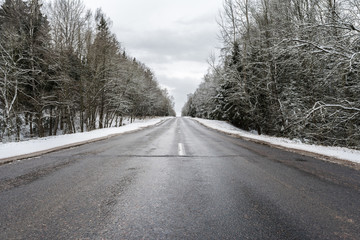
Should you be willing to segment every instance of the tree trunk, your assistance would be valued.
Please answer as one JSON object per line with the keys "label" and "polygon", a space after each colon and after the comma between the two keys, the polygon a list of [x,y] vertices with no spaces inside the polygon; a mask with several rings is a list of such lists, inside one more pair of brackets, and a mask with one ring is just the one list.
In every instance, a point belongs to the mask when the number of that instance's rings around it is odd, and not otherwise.
{"label": "tree trunk", "polygon": [[42,114],[40,110],[36,115],[37,119],[38,135],[38,137],[44,137],[44,130],[42,122]]}
{"label": "tree trunk", "polygon": [[101,130],[104,126],[104,97],[105,99],[104,95],[104,91],[102,89],[101,100],[100,108],[99,123],[99,127]]}
{"label": "tree trunk", "polygon": [[58,108],[56,108],[55,111],[55,121],[54,125],[53,134],[55,137],[57,134],[57,133],[59,122],[59,112],[57,112]]}
{"label": "tree trunk", "polygon": [[20,137],[21,126],[21,122],[18,116],[16,118],[16,124],[17,134],[16,141],[20,141],[21,140]]}
{"label": "tree trunk", "polygon": [[29,116],[29,121],[30,135],[31,139],[33,136],[33,118],[31,113]]}
{"label": "tree trunk", "polygon": [[52,136],[52,132],[53,124],[52,126],[53,122],[53,115],[52,117],[53,108],[54,107],[50,106],[50,110],[49,125],[49,136]]}

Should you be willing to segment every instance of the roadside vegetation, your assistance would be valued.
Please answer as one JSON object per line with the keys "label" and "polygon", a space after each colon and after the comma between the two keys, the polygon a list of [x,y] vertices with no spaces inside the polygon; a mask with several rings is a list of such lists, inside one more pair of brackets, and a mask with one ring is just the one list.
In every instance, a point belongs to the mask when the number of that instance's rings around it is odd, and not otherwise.
{"label": "roadside vegetation", "polygon": [[80,0],[57,0],[44,2],[39,0],[5,0],[0,2],[0,141],[12,141],[32,137],[39,137],[84,131],[121,125],[123,117],[140,118],[151,116],[162,116],[175,115],[173,100],[165,89],[161,89],[153,72],[144,64],[129,56],[114,34],[110,31],[111,21],[99,8],[95,13],[85,9],[84,3]]}
{"label": "roadside vegetation", "polygon": [[300,139],[304,142],[335,146],[342,146],[360,149],[360,4],[359,0],[288,0],[224,0],[224,8],[219,19],[222,46],[220,59],[209,59],[210,68],[203,81],[195,92],[188,95],[188,100],[182,111],[182,115],[210,119],[225,120],[245,130],[254,130],[261,134]]}

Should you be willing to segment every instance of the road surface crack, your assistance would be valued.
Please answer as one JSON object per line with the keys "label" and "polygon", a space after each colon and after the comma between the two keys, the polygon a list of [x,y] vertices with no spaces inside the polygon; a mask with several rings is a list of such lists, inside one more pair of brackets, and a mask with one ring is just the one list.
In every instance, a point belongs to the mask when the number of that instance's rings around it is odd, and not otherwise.
{"label": "road surface crack", "polygon": [[0,192],[2,192],[18,187],[22,185],[28,184],[37,180],[38,179],[54,172],[69,165],[75,161],[76,160],[70,160],[63,162],[56,165],[49,166],[41,169],[38,169],[34,171],[28,173],[14,178],[1,180],[0,183]]}

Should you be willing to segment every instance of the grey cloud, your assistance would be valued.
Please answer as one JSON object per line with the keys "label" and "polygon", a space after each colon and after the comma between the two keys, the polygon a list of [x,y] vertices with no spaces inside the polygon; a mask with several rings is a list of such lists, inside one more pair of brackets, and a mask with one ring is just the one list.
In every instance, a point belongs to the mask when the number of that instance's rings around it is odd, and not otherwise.
{"label": "grey cloud", "polygon": [[193,30],[189,27],[185,30],[181,29],[161,30],[146,32],[136,38],[132,38],[132,41],[124,44],[132,49],[136,49],[146,53],[148,60],[152,62],[157,62],[181,60],[199,61],[204,62],[214,47],[217,37],[215,31],[210,28],[205,28],[197,30]]}
{"label": "grey cloud", "polygon": [[172,89],[173,89],[171,93],[175,99],[176,104],[175,106],[175,110],[179,115],[181,112],[181,110],[187,99],[187,95],[190,93],[194,92],[201,80],[202,79],[184,78],[180,78],[170,77],[162,75],[159,75],[158,77],[162,84]]}
{"label": "grey cloud", "polygon": [[216,20],[216,15],[215,17],[213,13],[207,13],[209,14],[204,14],[197,17],[191,18],[184,18],[180,20],[176,21],[176,23],[183,24],[183,25],[187,25],[191,24],[192,25],[196,24],[207,25],[213,25]]}

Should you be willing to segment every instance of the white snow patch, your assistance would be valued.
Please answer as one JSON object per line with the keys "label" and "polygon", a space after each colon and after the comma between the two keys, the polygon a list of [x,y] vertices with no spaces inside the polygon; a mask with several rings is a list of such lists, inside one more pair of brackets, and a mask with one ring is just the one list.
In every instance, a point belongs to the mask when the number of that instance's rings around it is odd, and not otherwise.
{"label": "white snow patch", "polygon": [[155,125],[169,118],[167,116],[162,118],[157,118],[142,120],[137,120],[130,124],[124,126],[111,128],[99,129],[88,132],[79,133],[48,137],[36,139],[20,142],[0,143],[0,159],[1,159],[39,152],[71,144],[73,144],[91,140],[116,134],[124,133],[141,129],[147,127]]}
{"label": "white snow patch", "polygon": [[360,151],[341,147],[331,147],[318,145],[314,145],[303,143],[298,140],[292,140],[285,138],[273,137],[264,135],[260,135],[242,130],[233,126],[225,121],[211,120],[202,119],[198,118],[193,118],[193,119],[206,126],[213,129],[247,138],[266,142],[283,147],[305,151],[323,155],[326,156],[349,161],[357,163],[360,163]]}

